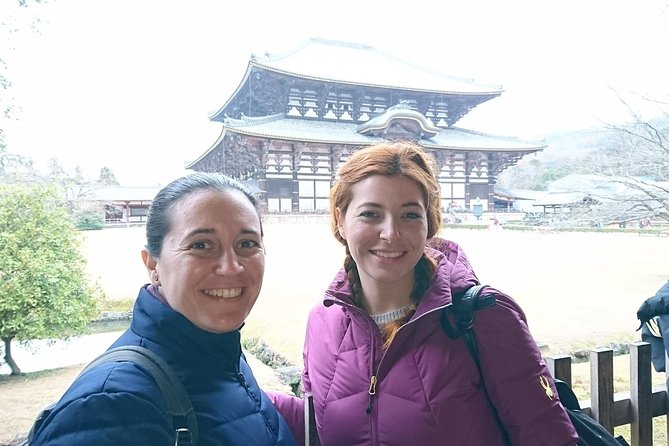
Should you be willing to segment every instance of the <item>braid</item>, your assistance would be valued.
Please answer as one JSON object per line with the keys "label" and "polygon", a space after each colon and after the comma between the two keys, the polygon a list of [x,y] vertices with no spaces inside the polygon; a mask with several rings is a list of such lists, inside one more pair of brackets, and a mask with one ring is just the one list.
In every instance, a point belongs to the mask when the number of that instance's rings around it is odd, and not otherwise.
{"label": "braid", "polygon": [[417,305],[420,300],[427,289],[431,278],[436,268],[435,260],[423,253],[423,255],[417,264],[414,270],[414,286],[411,295],[412,302],[413,302]]}
{"label": "braid", "polygon": [[360,279],[358,272],[357,265],[351,255],[347,245],[346,250],[346,255],[344,263],[344,268],[347,274],[348,281],[351,287],[352,293],[351,299],[356,306],[363,309],[363,304]]}
{"label": "braid", "polygon": [[405,316],[385,325],[381,329],[384,341],[383,348],[387,349],[392,342],[399,328],[411,319],[420,300],[427,289],[432,275],[436,268],[435,260],[424,253],[414,269],[414,287],[411,294],[411,299],[414,305],[414,309]]}

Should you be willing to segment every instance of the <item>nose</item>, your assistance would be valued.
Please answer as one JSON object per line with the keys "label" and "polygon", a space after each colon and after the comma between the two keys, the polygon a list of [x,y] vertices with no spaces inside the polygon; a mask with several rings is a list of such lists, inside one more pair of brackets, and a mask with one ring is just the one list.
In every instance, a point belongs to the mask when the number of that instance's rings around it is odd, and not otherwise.
{"label": "nose", "polygon": [[233,275],[238,274],[243,271],[243,267],[238,258],[237,253],[232,250],[227,250],[222,252],[218,259],[216,266],[215,273],[221,275]]}
{"label": "nose", "polygon": [[394,241],[398,239],[400,235],[399,233],[399,229],[396,223],[393,219],[388,219],[383,222],[381,229],[380,235],[380,239],[390,242]]}

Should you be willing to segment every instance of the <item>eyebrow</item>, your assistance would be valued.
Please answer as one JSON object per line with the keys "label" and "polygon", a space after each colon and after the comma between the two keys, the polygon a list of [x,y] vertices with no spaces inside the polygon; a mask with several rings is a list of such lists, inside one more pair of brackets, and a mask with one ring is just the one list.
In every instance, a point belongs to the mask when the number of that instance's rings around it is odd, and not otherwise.
{"label": "eyebrow", "polygon": [[186,234],[187,238],[191,237],[195,235],[204,234],[211,234],[215,233],[215,230],[211,228],[197,228]]}
{"label": "eyebrow", "polygon": [[[201,234],[215,234],[217,231],[212,228],[197,228],[190,232],[186,236],[187,238]],[[240,232],[241,234],[260,235],[260,231],[250,228],[243,228]]]}
{"label": "eyebrow", "polygon": [[[357,208],[364,207],[369,207],[380,208],[384,207],[380,204],[375,202],[364,202],[355,207]],[[409,202],[402,204],[401,207],[423,207],[422,203],[416,202]]]}

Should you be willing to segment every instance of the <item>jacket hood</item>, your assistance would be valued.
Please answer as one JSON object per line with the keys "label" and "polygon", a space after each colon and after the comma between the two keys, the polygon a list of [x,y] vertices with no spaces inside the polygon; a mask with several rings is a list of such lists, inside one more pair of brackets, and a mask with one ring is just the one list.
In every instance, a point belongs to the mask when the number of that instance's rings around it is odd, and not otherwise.
{"label": "jacket hood", "polygon": [[637,316],[642,324],[654,317],[663,314],[669,314],[669,281],[663,285],[653,297],[647,299],[641,306],[637,312]]}
{"label": "jacket hood", "polygon": [[[457,293],[479,283],[477,278],[462,248],[455,242],[436,237],[429,240],[425,248],[425,254],[437,262],[437,267],[432,277],[426,293],[421,300],[417,310],[417,314],[436,307],[451,304],[451,293]],[[325,295],[324,305],[329,306],[335,303],[342,303],[346,305],[353,305],[351,298],[352,293],[345,270],[341,268],[328,288]]]}

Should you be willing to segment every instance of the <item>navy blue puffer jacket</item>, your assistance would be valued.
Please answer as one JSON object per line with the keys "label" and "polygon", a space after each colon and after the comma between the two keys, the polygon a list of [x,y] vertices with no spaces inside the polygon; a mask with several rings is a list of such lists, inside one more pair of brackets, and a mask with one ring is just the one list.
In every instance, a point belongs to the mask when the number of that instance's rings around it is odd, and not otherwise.
{"label": "navy blue puffer jacket", "polygon": [[[142,288],[135,304],[131,327],[111,346],[130,345],[141,345],[157,353],[171,365],[190,396],[198,420],[199,432],[198,446],[220,446],[224,445],[293,446],[296,441],[287,424],[258,385],[241,351],[239,331],[220,334],[203,331],[151,295],[147,288]],[[37,446],[106,445],[168,446],[175,444],[171,418],[166,414],[163,399],[150,375],[134,364],[124,362],[101,365],[78,378],[66,392],[37,432],[33,444]]]}

